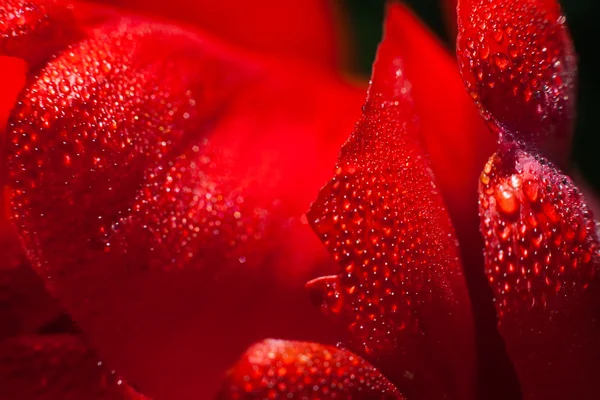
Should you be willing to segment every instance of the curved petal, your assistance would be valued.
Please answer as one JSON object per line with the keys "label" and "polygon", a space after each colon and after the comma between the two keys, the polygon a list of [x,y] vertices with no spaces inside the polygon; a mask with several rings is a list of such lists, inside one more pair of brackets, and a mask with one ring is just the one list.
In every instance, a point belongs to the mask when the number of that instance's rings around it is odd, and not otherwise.
{"label": "curved petal", "polygon": [[575,112],[575,90],[577,74],[576,57],[564,17],[556,0],[460,0],[459,5],[459,33],[457,41],[457,51],[460,67],[467,89],[480,109],[482,115],[494,131],[507,138],[521,141],[534,151],[539,151],[562,167],[566,166],[570,152]]}
{"label": "curved petal", "polygon": [[482,173],[480,183],[480,203],[481,227],[485,240],[486,274],[495,293],[499,327],[522,384],[525,399],[573,398],[595,400],[600,394],[598,379],[600,352],[600,269],[598,227],[581,194],[569,178],[562,174],[544,158],[530,154],[513,144],[505,144],[490,160]]}
{"label": "curved petal", "polygon": [[77,39],[82,37],[83,33],[76,21],[72,5],[68,0],[38,0],[34,1],[18,0],[3,0],[0,4],[0,18],[3,22],[0,26],[0,55],[13,56],[24,60],[34,66],[44,61],[56,51],[63,48]]}
{"label": "curved petal", "polygon": [[[36,269],[104,358],[148,394],[166,399],[216,391],[219,377],[248,345],[267,336],[294,337],[303,340],[333,341],[334,331],[321,329],[325,319],[311,307],[302,285],[311,276],[329,271],[327,255],[300,216],[326,177],[326,169],[358,112],[363,94],[330,75],[299,64],[283,67],[258,60],[251,60],[198,34],[169,26],[131,18],[109,23],[49,62],[29,84],[11,118],[9,153],[11,211]],[[215,360],[210,364],[198,363],[199,358]]]}
{"label": "curved petal", "polygon": [[307,215],[315,231],[341,268],[339,275],[319,279],[308,283],[324,309],[349,330],[351,346],[377,364],[387,376],[412,398],[471,398],[474,384],[474,347],[470,304],[453,229],[441,197],[435,185],[429,163],[419,142],[419,132],[411,94],[411,85],[405,77],[402,60],[396,53],[395,20],[391,17],[387,20],[385,36],[379,48],[373,71],[372,81],[362,116],[349,139],[342,148],[333,179],[324,187]]}
{"label": "curved petal", "polygon": [[321,400],[336,399],[362,399],[401,400],[405,399],[398,391],[376,368],[360,357],[346,350],[313,343],[286,341],[269,339],[251,346],[229,373],[218,399],[223,400],[247,400],[269,398],[296,398]]}
{"label": "curved petal", "polygon": [[[483,243],[479,230],[479,219],[477,213],[477,184],[481,167],[498,146],[465,90],[456,62],[433,34],[405,7],[400,4],[394,4],[389,7],[390,24],[393,28],[397,54],[403,58],[407,78],[413,84],[412,91],[425,148],[430,158],[436,181],[454,224],[461,251],[465,274],[472,302],[477,334],[478,372],[478,385],[481,395],[487,398],[511,398],[518,395],[518,386],[511,363],[506,354],[502,340],[497,332],[495,314],[492,302],[492,296],[483,273],[483,256],[481,250]],[[446,3],[452,3],[456,8],[455,0]]]}
{"label": "curved petal", "polygon": [[53,335],[49,336],[23,336],[0,342],[0,398],[6,399],[39,400],[50,400],[59,398],[66,400],[90,399],[125,400],[148,400],[122,381],[115,373],[104,366],[93,351],[89,350],[81,339],[75,336],[63,335]]}
{"label": "curved petal", "polygon": [[301,2],[282,2],[277,0],[231,1],[224,2],[216,1],[199,1],[175,0],[168,2],[160,0],[98,0],[98,2],[126,8],[136,12],[192,24],[229,42],[248,49],[270,54],[282,58],[309,60],[328,67],[338,67],[344,55],[340,13],[334,1],[314,0],[305,0]]}

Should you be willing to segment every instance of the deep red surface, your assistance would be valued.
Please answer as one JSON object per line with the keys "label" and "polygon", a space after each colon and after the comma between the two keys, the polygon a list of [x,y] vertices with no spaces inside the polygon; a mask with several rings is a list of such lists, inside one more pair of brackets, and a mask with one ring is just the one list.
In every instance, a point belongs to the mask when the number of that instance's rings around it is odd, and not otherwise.
{"label": "deep red surface", "polygon": [[146,399],[124,382],[116,373],[105,366],[94,352],[78,337],[66,335],[35,336],[35,335],[17,337],[0,342],[0,399],[41,400],[54,400],[59,398],[63,400],[99,399],[106,400],[142,400]]}
{"label": "deep red surface", "polygon": [[473,395],[474,347],[470,306],[453,228],[439,192],[435,185],[429,163],[419,142],[419,133],[410,85],[405,77],[402,60],[397,54],[396,21],[392,18],[387,20],[385,37],[379,49],[363,114],[350,138],[342,147],[333,179],[324,187],[307,215],[313,228],[340,267],[340,275],[310,282],[314,297],[320,300],[323,310],[348,329],[351,347],[371,360],[410,397],[423,399],[442,396],[466,399]]}
{"label": "deep red surface", "polygon": [[222,400],[239,400],[293,398],[312,400],[342,399],[389,400],[401,400],[405,399],[389,381],[373,366],[357,355],[343,349],[311,343],[275,340],[270,339],[251,346],[229,373],[218,398]]}
{"label": "deep red surface", "polygon": [[600,389],[596,379],[600,354],[600,323],[598,319],[600,285],[598,228],[581,194],[569,178],[562,174],[545,159],[522,150],[513,144],[506,144],[486,165],[480,179],[480,203],[481,227],[485,240],[486,274],[494,291],[500,329],[521,381],[525,399],[553,399],[566,398],[593,399],[599,397]]}
{"label": "deep red surface", "polygon": [[80,35],[73,16],[70,4],[67,0],[41,0],[37,1],[13,0],[4,0],[0,6],[0,20],[4,23],[0,24],[0,54],[19,57],[33,64],[37,64],[60,48],[71,42]]}
{"label": "deep red surface", "polygon": [[200,27],[205,31],[241,47],[287,59],[292,62],[296,60],[308,60],[329,68],[338,68],[345,55],[341,11],[334,1],[322,0],[305,0],[301,2],[284,2],[276,0],[197,1],[181,0],[164,1],[160,0],[99,0],[95,2],[109,4],[147,15],[157,16],[191,24]]}
{"label": "deep red surface", "polygon": [[[323,182],[343,138],[352,126],[364,94],[333,76],[299,63],[290,67],[248,58],[201,35],[135,19],[109,22],[86,35],[92,35],[50,61],[28,85],[12,117],[9,135],[9,154],[11,211],[37,271],[108,363],[150,395],[169,398],[193,398],[199,393],[214,394],[225,371],[252,342],[271,336],[332,343],[335,333],[324,328],[323,319],[311,306],[302,284],[311,277],[328,271],[330,260],[301,216]],[[197,363],[210,358],[211,364]]]}
{"label": "deep red surface", "polygon": [[459,29],[457,48],[459,64],[467,89],[492,129],[507,138],[521,141],[563,167],[567,164],[570,152],[575,112],[575,92],[577,73],[576,58],[564,17],[556,0],[460,0],[458,13]]}

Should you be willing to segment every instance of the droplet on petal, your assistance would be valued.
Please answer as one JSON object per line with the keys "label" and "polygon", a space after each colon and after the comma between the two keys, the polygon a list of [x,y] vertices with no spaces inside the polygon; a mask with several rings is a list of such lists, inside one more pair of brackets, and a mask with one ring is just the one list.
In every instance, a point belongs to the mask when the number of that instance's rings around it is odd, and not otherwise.
{"label": "droplet on petal", "polygon": [[466,87],[479,107],[482,114],[493,130],[506,138],[520,141],[563,166],[569,158],[573,128],[577,72],[575,51],[558,2],[554,0],[461,0],[459,4],[457,52],[460,68]]}
{"label": "droplet on petal", "polygon": [[[578,189],[548,161],[516,147],[503,148],[493,156],[483,174],[487,177],[487,183],[482,180],[480,186],[480,204],[489,203],[488,207],[480,207],[481,228],[485,241],[485,270],[494,293],[499,327],[521,382],[525,400],[558,398],[597,399],[600,395],[600,386],[597,379],[600,354],[600,321],[598,317],[600,302],[600,245],[593,217]],[[515,180],[524,184],[515,186]]]}
{"label": "droplet on petal", "polygon": [[343,349],[312,343],[277,340],[269,339],[251,346],[229,373],[218,399],[223,400],[286,399],[325,400],[377,399],[386,400],[405,400],[404,396],[374,367],[359,356]]}
{"label": "droplet on petal", "polygon": [[[433,180],[433,174],[420,142],[411,93],[411,84],[405,79],[402,60],[396,55],[396,36],[389,33],[393,28],[388,21],[385,39],[380,46],[363,115],[350,138],[343,146],[331,181],[322,189],[307,215],[308,221],[340,267],[340,276],[322,278],[311,283],[312,290],[321,290],[322,308],[347,329],[351,338],[348,346],[376,361],[384,373],[396,382],[404,393],[420,398],[454,397],[469,399],[473,388],[474,347],[470,306],[463,275],[457,244],[447,211]],[[435,385],[431,382],[450,382]]]}
{"label": "droplet on petal", "polygon": [[31,63],[36,64],[46,59],[55,51],[66,46],[81,37],[80,32],[76,26],[75,19],[72,12],[72,8],[66,0],[36,0],[32,1],[20,0],[3,0],[0,4],[0,55],[6,55],[21,58]]}

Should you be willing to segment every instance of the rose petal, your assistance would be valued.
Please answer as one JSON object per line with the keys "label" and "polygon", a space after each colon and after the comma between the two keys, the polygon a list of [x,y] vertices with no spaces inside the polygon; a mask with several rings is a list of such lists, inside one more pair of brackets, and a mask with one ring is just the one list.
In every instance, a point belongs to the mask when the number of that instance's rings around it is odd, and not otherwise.
{"label": "rose petal", "polygon": [[462,0],[459,4],[459,35],[457,41],[457,52],[461,71],[467,88],[491,128],[506,138],[522,141],[530,148],[538,150],[561,166],[566,166],[570,152],[575,113],[576,57],[564,17],[556,0],[531,0],[527,1],[507,0]]}
{"label": "rose petal", "polygon": [[455,60],[432,33],[405,7],[400,4],[393,4],[389,9],[390,25],[396,38],[396,53],[403,57],[407,77],[413,85],[412,90],[425,148],[431,160],[431,166],[456,230],[471,298],[477,300],[472,303],[476,324],[478,357],[478,385],[482,396],[488,399],[515,397],[518,392],[518,385],[510,361],[506,355],[503,342],[496,330],[496,322],[491,293],[485,282],[483,271],[482,240],[479,230],[479,219],[476,213],[478,172],[496,148],[495,141],[464,88]]}
{"label": "rose petal", "polygon": [[56,399],[71,400],[88,399],[143,400],[148,398],[139,394],[124,382],[112,371],[103,366],[94,352],[88,349],[81,339],[75,336],[62,335],[52,336],[23,336],[7,340],[0,344],[0,398],[5,399],[35,400]]}
{"label": "rose petal", "polygon": [[65,0],[38,0],[34,1],[18,0],[3,0],[0,4],[0,29],[0,55],[14,56],[25,60],[32,64],[36,64],[45,59],[58,49],[73,41],[79,34],[72,11],[71,5]]}
{"label": "rose petal", "polygon": [[453,229],[441,197],[432,179],[433,175],[420,143],[410,85],[404,76],[402,60],[396,53],[397,43],[394,34],[394,19],[389,18],[386,25],[386,34],[380,46],[364,111],[351,137],[342,148],[334,178],[324,187],[307,215],[314,229],[341,268],[341,275],[310,282],[314,291],[322,291],[323,308],[350,331],[352,347],[375,362],[402,390],[418,398],[450,397],[470,398],[473,387],[474,357],[472,324],[470,306]]}
{"label": "rose petal", "polygon": [[[283,68],[260,59],[250,60],[199,35],[168,26],[127,19],[117,26],[107,25],[50,62],[28,86],[12,118],[10,153],[12,213],[38,272],[103,356],[147,393],[164,399],[216,392],[220,375],[248,345],[267,336],[294,337],[304,340],[332,341],[335,332],[322,329],[325,319],[311,307],[302,286],[309,277],[328,270],[329,262],[325,251],[300,217],[323,181],[345,132],[351,128],[363,94],[328,74],[311,69],[299,63]],[[244,218],[265,211],[271,228],[260,238],[231,247],[240,232],[225,225],[236,218],[236,209],[227,205],[223,196],[232,188],[242,188]],[[211,195],[218,206],[212,212],[188,191]],[[194,231],[209,226],[214,238]],[[183,171],[203,173],[203,180]],[[214,193],[205,189],[217,181]],[[221,222],[221,230],[209,225]]]}
{"label": "rose petal", "polygon": [[597,227],[583,197],[570,180],[545,159],[522,150],[518,145],[504,144],[500,151],[492,157],[482,173],[480,183],[480,205],[481,227],[485,240],[486,274],[494,291],[500,329],[521,381],[525,399],[573,398],[582,399],[596,399],[600,393],[600,386],[597,380],[600,355],[600,323],[599,248]]}
{"label": "rose petal", "polygon": [[392,399],[403,400],[404,398],[398,391],[376,368],[360,357],[346,350],[320,344],[269,339],[251,346],[229,373],[218,399],[223,400],[233,399],[242,400],[273,398],[332,399]]}
{"label": "rose petal", "polygon": [[329,67],[338,67],[344,55],[342,35],[339,28],[341,24],[340,12],[334,1],[306,0],[301,3],[290,3],[273,0],[259,0],[249,1],[237,0],[224,2],[175,0],[170,2],[158,0],[100,0],[97,2],[110,4],[146,14],[193,24],[215,35],[241,47],[268,54],[272,54],[278,58],[310,60]]}

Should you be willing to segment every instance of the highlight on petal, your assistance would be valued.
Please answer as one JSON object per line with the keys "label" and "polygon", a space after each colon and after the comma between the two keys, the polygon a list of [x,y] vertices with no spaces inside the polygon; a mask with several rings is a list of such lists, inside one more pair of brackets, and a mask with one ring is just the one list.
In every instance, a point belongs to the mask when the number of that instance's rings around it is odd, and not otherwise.
{"label": "highlight on petal", "polygon": [[91,399],[124,400],[148,400],[148,398],[139,394],[112,371],[105,367],[94,352],[90,350],[79,337],[67,335],[22,336],[6,340],[0,343],[0,399],[46,400],[61,399],[68,400]]}
{"label": "highlight on petal", "polygon": [[569,158],[575,113],[575,92],[577,75],[576,56],[564,17],[557,0],[460,0],[458,13],[459,29],[457,48],[460,69],[467,89],[480,109],[482,115],[494,131],[504,137],[520,141],[535,151],[541,151],[544,156],[564,167]]}
{"label": "highlight on petal", "polygon": [[340,275],[314,280],[309,285],[312,297],[324,300],[322,307],[349,331],[351,348],[371,360],[411,398],[468,398],[472,397],[474,366],[474,346],[470,305],[453,228],[439,192],[435,185],[429,163],[419,141],[419,133],[411,94],[411,86],[405,77],[402,60],[397,55],[393,28],[388,25],[374,65],[372,80],[363,114],[350,138],[342,148],[333,179],[323,188],[307,214],[309,222],[341,268]]}
{"label": "highlight on petal", "polygon": [[530,153],[513,144],[504,144],[485,167],[480,180],[480,206],[481,228],[485,241],[486,274],[494,291],[500,330],[521,382],[525,399],[575,398],[580,399],[594,399],[600,397],[600,385],[598,381],[600,350],[600,270],[600,245],[598,237],[598,226],[580,193],[569,178],[563,175],[544,158]]}
{"label": "highlight on petal", "polygon": [[[323,329],[327,321],[306,299],[303,282],[326,271],[332,262],[301,216],[328,173],[324,166],[332,162],[345,134],[352,127],[364,94],[329,73],[296,63],[283,69],[267,60],[251,59],[201,34],[133,17],[110,20],[49,61],[27,84],[10,119],[8,149],[10,213],[38,273],[100,354],[146,393],[159,398],[176,398],[201,393],[211,396],[218,390],[218,377],[248,345],[268,336],[291,337],[309,341],[334,341],[335,331]],[[212,364],[198,367],[198,359],[212,359]]]}
{"label": "highlight on petal", "polygon": [[267,339],[250,347],[229,373],[218,399],[223,400],[248,400],[268,398],[294,398],[310,400],[344,399],[401,400],[405,399],[391,383],[372,365],[357,355],[348,350],[312,343]]}

